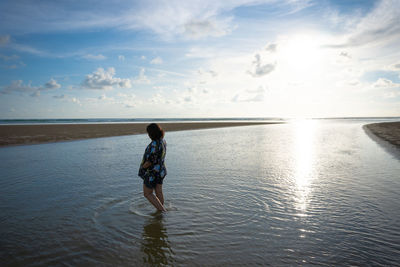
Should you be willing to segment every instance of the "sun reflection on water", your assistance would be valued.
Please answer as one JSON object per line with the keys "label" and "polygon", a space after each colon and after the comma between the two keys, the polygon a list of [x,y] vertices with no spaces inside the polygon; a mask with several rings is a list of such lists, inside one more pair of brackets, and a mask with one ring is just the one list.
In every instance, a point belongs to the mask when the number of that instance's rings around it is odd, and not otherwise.
{"label": "sun reflection on water", "polygon": [[294,144],[293,148],[294,168],[294,181],[296,186],[295,191],[295,207],[299,212],[298,216],[304,216],[307,208],[308,197],[311,189],[310,186],[311,179],[313,178],[314,160],[314,134],[318,123],[314,120],[298,120],[293,123],[294,131]]}

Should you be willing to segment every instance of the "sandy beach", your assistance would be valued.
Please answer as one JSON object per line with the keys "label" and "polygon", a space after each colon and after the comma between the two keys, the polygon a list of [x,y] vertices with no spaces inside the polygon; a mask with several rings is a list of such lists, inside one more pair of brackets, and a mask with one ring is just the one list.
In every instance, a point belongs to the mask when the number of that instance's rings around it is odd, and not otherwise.
{"label": "sandy beach", "polygon": [[[0,146],[47,143],[52,142],[67,141],[93,138],[117,136],[127,135],[142,134],[146,133],[146,127],[149,123],[111,123],[109,124],[56,124],[34,125],[0,125]],[[224,127],[245,126],[265,124],[272,124],[276,122],[187,122],[183,123],[159,123],[167,132],[172,131],[192,130]]]}
{"label": "sandy beach", "polygon": [[400,122],[387,122],[383,123],[376,123],[363,126],[373,134],[378,137],[398,147],[400,147]]}

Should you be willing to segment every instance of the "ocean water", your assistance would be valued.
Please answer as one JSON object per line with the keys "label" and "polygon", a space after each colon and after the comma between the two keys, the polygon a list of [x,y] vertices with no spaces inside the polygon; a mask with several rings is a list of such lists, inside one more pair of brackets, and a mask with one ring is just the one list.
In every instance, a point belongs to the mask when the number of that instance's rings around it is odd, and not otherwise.
{"label": "ocean water", "polygon": [[392,266],[400,263],[400,160],[398,148],[383,147],[367,136],[361,126],[369,121],[357,120],[306,120],[286,124],[264,125],[166,133],[168,148],[166,160],[169,171],[164,184],[167,212],[160,215],[142,196],[142,182],[137,173],[142,154],[150,139],[144,135],[104,138],[60,143],[0,148],[0,257],[2,266],[90,265],[95,266],[197,265],[240,266],[245,265]]}
{"label": "ocean water", "polygon": [[[273,122],[280,121],[284,121],[287,119],[281,118],[248,118],[242,117],[244,118],[103,118],[81,119],[70,119],[66,118],[62,119],[0,119],[0,125],[31,124],[83,124],[106,123],[132,123],[155,122],[161,122],[159,123],[168,122],[204,122],[243,121],[269,121]],[[389,120],[400,119],[400,118],[396,117],[390,117]],[[376,118],[380,120],[383,118]]]}

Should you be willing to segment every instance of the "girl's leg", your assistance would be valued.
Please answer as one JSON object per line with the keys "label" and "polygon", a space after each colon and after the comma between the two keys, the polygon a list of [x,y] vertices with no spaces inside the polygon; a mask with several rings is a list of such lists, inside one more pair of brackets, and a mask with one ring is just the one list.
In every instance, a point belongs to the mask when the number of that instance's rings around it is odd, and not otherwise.
{"label": "girl's leg", "polygon": [[162,188],[162,184],[156,184],[155,193],[157,197],[160,201],[163,206],[164,204],[164,200]]}
{"label": "girl's leg", "polygon": [[153,190],[154,189],[146,187],[143,183],[143,189],[144,197],[146,197],[149,201],[157,210],[162,211],[166,211],[166,210],[163,205],[160,201],[153,193]]}

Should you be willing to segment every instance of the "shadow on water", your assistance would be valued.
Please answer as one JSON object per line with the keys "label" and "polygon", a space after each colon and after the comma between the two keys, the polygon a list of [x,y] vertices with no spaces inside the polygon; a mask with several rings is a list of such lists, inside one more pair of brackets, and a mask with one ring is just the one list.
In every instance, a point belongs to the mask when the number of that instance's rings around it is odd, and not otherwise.
{"label": "shadow on water", "polygon": [[393,156],[397,159],[400,160],[400,149],[396,146],[385,140],[379,137],[373,133],[366,127],[368,125],[364,125],[362,128],[367,135],[368,136],[387,152]]}
{"label": "shadow on water", "polygon": [[143,231],[142,235],[141,250],[143,254],[143,261],[144,263],[152,266],[169,265],[173,264],[173,252],[170,245],[166,228],[163,222],[164,218],[163,214],[159,212],[155,212],[143,225]]}

